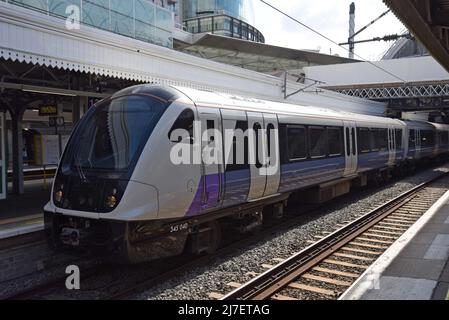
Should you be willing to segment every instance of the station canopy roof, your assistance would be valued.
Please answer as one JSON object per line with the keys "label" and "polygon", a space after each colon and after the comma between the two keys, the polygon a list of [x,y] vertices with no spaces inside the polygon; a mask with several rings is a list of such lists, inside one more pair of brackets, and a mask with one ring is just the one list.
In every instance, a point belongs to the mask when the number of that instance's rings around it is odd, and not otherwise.
{"label": "station canopy roof", "polygon": [[449,0],[429,0],[425,1],[415,0],[383,0],[386,4],[404,24],[424,45],[436,60],[449,72]]}
{"label": "station canopy roof", "polygon": [[240,67],[263,73],[276,74],[281,71],[303,70],[302,68],[308,66],[338,64],[345,63],[358,62],[357,60],[305,50],[301,50],[286,48],[227,37],[211,34],[206,34],[197,41],[192,44],[188,44],[177,41],[174,44],[175,49],[187,53],[218,62]]}

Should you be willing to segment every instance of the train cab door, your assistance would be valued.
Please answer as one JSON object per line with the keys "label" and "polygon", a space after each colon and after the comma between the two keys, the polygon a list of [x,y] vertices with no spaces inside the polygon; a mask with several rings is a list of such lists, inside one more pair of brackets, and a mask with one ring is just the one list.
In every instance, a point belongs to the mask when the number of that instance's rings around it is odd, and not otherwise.
{"label": "train cab door", "polygon": [[2,200],[6,198],[6,185],[7,177],[6,172],[5,143],[5,132],[6,134],[5,125],[5,114],[1,112],[0,113],[0,200]]}
{"label": "train cab door", "polygon": [[358,164],[357,133],[356,122],[344,122],[344,130],[345,146],[345,150],[346,166],[344,174],[345,176],[349,176],[353,175],[357,172]]}
{"label": "train cab door", "polygon": [[266,183],[265,191],[263,197],[266,197],[274,195],[278,193],[280,182],[280,162],[279,139],[279,129],[277,115],[273,114],[263,114],[264,120],[264,126],[266,139],[265,150],[266,161],[265,165]]}
{"label": "train cab door", "polygon": [[256,200],[264,197],[267,181],[267,175],[265,174],[264,159],[266,159],[266,137],[263,133],[264,123],[263,113],[247,112],[248,120],[248,128],[249,156],[251,179],[250,189],[248,197],[248,201]]}
{"label": "train cab door", "polygon": [[204,211],[220,207],[221,203],[223,188],[223,149],[221,123],[221,117],[219,109],[208,108],[202,107],[198,107],[199,116],[201,125],[202,172],[202,176],[203,192],[201,210]]}
{"label": "train cab door", "polygon": [[392,127],[391,126],[388,130],[388,141],[389,155],[388,166],[392,166],[395,164],[396,158],[396,147],[397,145],[396,140],[395,129]]}

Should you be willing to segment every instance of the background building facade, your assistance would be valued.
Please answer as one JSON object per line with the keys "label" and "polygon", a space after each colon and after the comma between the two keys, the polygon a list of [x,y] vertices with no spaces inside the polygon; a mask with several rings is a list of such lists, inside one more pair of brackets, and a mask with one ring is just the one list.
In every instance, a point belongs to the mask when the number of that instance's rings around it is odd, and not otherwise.
{"label": "background building facade", "polygon": [[168,0],[87,0],[0,0],[1,1],[16,5],[64,19],[74,14],[74,10],[69,10],[70,6],[74,5],[78,7],[80,11],[80,21],[81,25],[85,25],[112,32],[125,36],[166,47],[173,47],[173,40],[172,36],[174,27],[173,14],[169,7],[169,3],[177,2]]}
{"label": "background building facade", "polygon": [[199,33],[210,33],[257,42],[266,42],[261,32],[254,27],[255,20],[253,4],[252,0],[183,0],[178,5],[182,5],[182,16],[184,27],[188,32],[196,34]]}

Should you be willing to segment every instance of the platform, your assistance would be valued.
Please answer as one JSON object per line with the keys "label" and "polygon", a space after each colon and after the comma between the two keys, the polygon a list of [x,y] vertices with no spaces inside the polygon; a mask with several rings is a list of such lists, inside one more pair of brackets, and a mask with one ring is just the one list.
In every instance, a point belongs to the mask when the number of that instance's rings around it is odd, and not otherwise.
{"label": "platform", "polygon": [[384,253],[339,300],[449,300],[449,192],[447,192],[424,216]]}
{"label": "platform", "polygon": [[16,196],[11,196],[5,200],[0,201],[0,240],[16,236],[43,230],[43,207],[49,201],[52,180],[47,180],[45,186],[43,180],[36,180],[34,181],[25,181],[25,191],[24,195]]}
{"label": "platform", "polygon": [[[53,179],[57,169],[57,165],[47,165],[45,166],[28,166],[23,168],[24,181],[37,180],[44,180],[47,184],[49,180]],[[13,175],[12,169],[8,169],[7,173],[8,177],[8,182],[12,182],[12,173]]]}

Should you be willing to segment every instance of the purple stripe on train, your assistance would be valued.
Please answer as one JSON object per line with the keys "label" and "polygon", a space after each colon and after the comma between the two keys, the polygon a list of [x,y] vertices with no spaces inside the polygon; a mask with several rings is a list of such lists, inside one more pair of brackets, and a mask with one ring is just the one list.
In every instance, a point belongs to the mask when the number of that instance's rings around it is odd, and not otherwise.
{"label": "purple stripe on train", "polygon": [[[213,174],[211,175],[203,176],[200,181],[197,192],[191,205],[186,215],[187,217],[191,217],[199,214],[210,209],[216,208],[218,204],[220,187],[219,186],[220,183],[219,174]],[[206,185],[206,193],[204,188]]]}
{"label": "purple stripe on train", "polygon": [[[186,214],[187,217],[198,215],[205,211],[215,208],[228,207],[244,203],[246,202],[249,193],[250,185],[250,169],[242,170],[226,172],[224,176],[226,178],[221,180],[223,193],[223,203],[220,203],[219,192],[219,186],[220,180],[218,179],[219,175],[215,174],[207,176],[206,180],[202,177],[199,184],[197,192],[191,205]],[[204,190],[205,183],[206,182],[209,195],[207,203],[205,203]]]}

